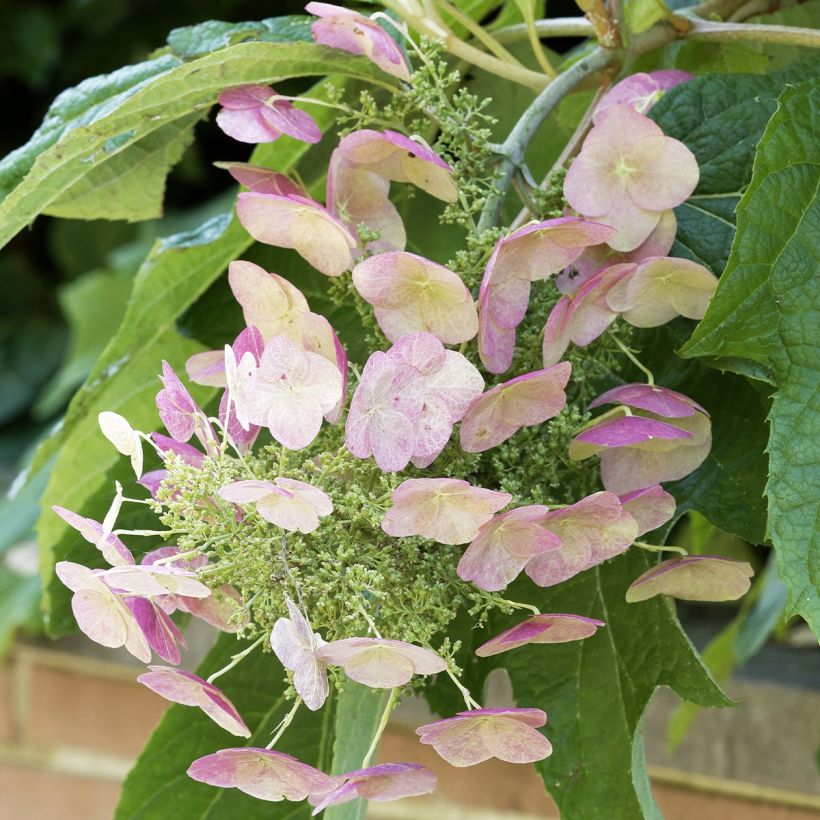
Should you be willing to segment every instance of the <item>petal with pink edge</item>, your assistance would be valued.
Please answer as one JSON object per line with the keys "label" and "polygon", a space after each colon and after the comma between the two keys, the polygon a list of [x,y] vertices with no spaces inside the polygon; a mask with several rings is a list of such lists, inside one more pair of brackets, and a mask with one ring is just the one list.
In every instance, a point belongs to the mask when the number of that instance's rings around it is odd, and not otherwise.
{"label": "petal with pink edge", "polygon": [[603,621],[578,615],[568,614],[538,614],[508,629],[481,645],[474,653],[480,657],[487,657],[511,650],[527,644],[543,644],[562,643],[585,639],[594,635],[598,628],[605,626]]}
{"label": "petal with pink edge", "polygon": [[743,596],[749,589],[754,571],[749,563],[719,556],[698,555],[666,560],[642,575],[631,584],[626,593],[626,601],[632,603],[646,600],[659,594],[665,594],[678,599],[701,601],[718,601],[735,600]]}

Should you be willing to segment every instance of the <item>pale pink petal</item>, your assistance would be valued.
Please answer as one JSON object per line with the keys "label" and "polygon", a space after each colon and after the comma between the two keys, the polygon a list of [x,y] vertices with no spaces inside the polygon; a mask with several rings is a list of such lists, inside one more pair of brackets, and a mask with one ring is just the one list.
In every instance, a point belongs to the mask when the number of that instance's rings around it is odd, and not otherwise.
{"label": "pale pink petal", "polygon": [[542,526],[541,522],[549,512],[549,508],[541,505],[531,505],[502,513],[483,525],[460,559],[457,570],[459,577],[487,591],[499,591],[513,581],[530,560],[549,551],[558,550],[562,545],[560,538]]}
{"label": "pale pink petal", "polygon": [[566,399],[565,388],[571,372],[571,365],[567,362],[562,362],[550,368],[525,374],[495,387],[478,397],[467,409],[460,428],[461,447],[468,452],[481,452],[500,444],[522,427],[539,424],[558,414],[565,407]]}
{"label": "pale pink petal", "polygon": [[289,755],[271,750],[249,747],[225,749],[195,760],[186,772],[192,779],[222,788],[234,787],[245,793],[262,800],[277,801],[284,799],[295,801],[303,800],[310,794],[321,794],[337,787],[336,781],[329,776]]}
{"label": "pale pink petal", "polygon": [[609,110],[618,105],[627,105],[640,114],[646,114],[668,89],[694,78],[692,74],[677,70],[660,70],[649,73],[638,73],[631,75],[613,86],[599,101],[593,113],[593,124],[598,124]]}
{"label": "pale pink petal", "polygon": [[548,644],[569,642],[589,638],[601,627],[605,625],[603,621],[578,615],[566,614],[539,614],[527,619],[492,638],[474,651],[478,657],[487,657],[511,650],[527,644]]}
{"label": "pale pink petal", "polygon": [[623,507],[636,521],[638,525],[638,536],[655,529],[672,519],[676,508],[676,503],[674,497],[657,484],[634,491],[619,497]]}
{"label": "pale pink petal", "polygon": [[490,520],[492,516],[512,500],[512,495],[472,486],[464,480],[442,478],[438,479],[407,479],[392,494],[393,505],[382,520],[382,529],[387,533],[396,537],[419,535],[446,544],[461,544],[472,540],[477,536],[479,528]]}
{"label": "pale pink petal", "polygon": [[446,664],[442,658],[432,651],[401,641],[376,638],[348,638],[327,643],[316,650],[316,657],[328,664],[340,666],[351,679],[373,688],[392,688],[406,684],[415,675],[429,675],[444,671]]}
{"label": "pale pink petal", "polygon": [[134,559],[132,553],[120,539],[112,534],[104,536],[102,524],[96,521],[77,514],[67,509],[55,505],[51,508],[70,526],[81,534],[84,539],[95,546],[102,554],[106,561],[113,566],[134,564]]}
{"label": "pale pink petal", "polygon": [[156,404],[161,418],[172,438],[179,442],[187,442],[196,431],[198,418],[202,413],[198,406],[167,362],[163,361],[163,375],[160,377],[164,387],[156,396]]}
{"label": "pale pink petal", "polygon": [[236,181],[250,190],[255,192],[281,195],[286,196],[294,195],[299,196],[305,196],[303,189],[284,174],[264,167],[240,162],[215,162],[215,167],[227,170]]}
{"label": "pale pink petal", "polygon": [[125,597],[125,602],[133,615],[149,646],[162,659],[171,664],[180,664],[181,656],[178,645],[187,646],[183,635],[165,611],[161,608],[157,602],[141,597]]}
{"label": "pale pink petal", "polygon": [[237,214],[241,223],[255,240],[278,247],[293,248],[310,264],[319,271],[329,276],[338,276],[350,268],[352,261],[352,251],[357,247],[357,241],[347,228],[316,202],[300,197],[246,192],[239,195],[237,205]]}
{"label": "pale pink petal", "polygon": [[743,596],[749,589],[754,572],[749,563],[720,556],[696,555],[666,560],[640,576],[627,590],[626,599],[630,603],[646,600],[658,594],[665,594],[680,599],[702,601],[718,601],[735,600]]}

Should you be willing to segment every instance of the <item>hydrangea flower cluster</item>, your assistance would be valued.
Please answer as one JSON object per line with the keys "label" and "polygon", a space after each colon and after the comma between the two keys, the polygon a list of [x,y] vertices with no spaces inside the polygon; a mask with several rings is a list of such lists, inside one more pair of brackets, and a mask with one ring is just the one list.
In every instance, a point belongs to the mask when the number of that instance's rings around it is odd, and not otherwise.
{"label": "hydrangea flower cluster", "polygon": [[[692,192],[698,169],[686,148],[662,134],[643,114],[656,92],[686,78],[664,74],[616,87],[602,100],[592,131],[567,176],[567,203],[580,214],[531,223],[500,238],[489,256],[477,300],[457,271],[405,250],[405,228],[389,197],[391,183],[408,183],[447,203],[459,197],[450,165],[419,139],[391,131],[356,130],[343,138],[331,156],[325,205],[276,170],[233,163],[226,167],[248,190],[238,196],[237,218],[255,240],[294,251],[327,277],[351,276],[350,296],[369,306],[388,344],[370,354],[360,371],[352,365],[334,329],[293,283],[246,260],[231,262],[227,278],[247,326],[224,350],[200,352],[186,362],[190,381],[222,391],[217,415],[207,414],[166,361],[155,403],[166,433],[137,431],[117,413],[101,413],[100,430],[130,462],[150,500],[125,498],[119,485],[108,516],[100,523],[59,507],[54,511],[102,554],[105,570],[60,561],[57,576],[73,591],[72,607],[79,626],[91,639],[107,647],[123,647],[147,664],[155,654],[170,666],[150,665],[139,681],[168,701],[198,708],[229,734],[256,741],[253,729],[214,682],[260,646],[275,653],[292,688],[293,706],[265,747],[229,747],[191,762],[188,774],[195,780],[272,801],[308,799],[316,812],[359,797],[380,801],[430,793],[436,776],[412,761],[371,765],[381,732],[401,693],[438,674],[451,677],[467,709],[417,729],[418,736],[452,766],[471,766],[492,757],[525,764],[551,755],[544,711],[529,706],[484,709],[463,684],[448,642],[436,644],[464,605],[483,623],[491,610],[533,609],[532,615],[484,642],[475,652],[482,658],[521,647],[590,639],[605,623],[574,613],[545,613],[499,595],[522,571],[537,587],[555,586],[632,548],[641,535],[673,519],[675,500],[660,484],[692,473],[710,452],[710,415],[691,398],[652,383],[619,385],[598,397],[589,408],[616,405],[579,430],[568,450],[574,460],[600,455],[602,490],[564,504],[530,504],[458,476],[441,455],[449,447],[478,459],[525,428],[539,426],[563,413],[573,367],[561,358],[569,342],[588,344],[618,316],[640,328],[702,314],[715,283],[712,274],[694,263],[666,257],[675,229],[669,210]],[[274,748],[301,706],[316,711],[347,680],[391,692],[385,715],[360,768],[332,777]],[[286,134],[312,143],[321,137],[310,118],[267,87],[245,86],[223,92],[217,124],[240,141],[261,142]],[[634,582],[626,598],[639,602],[657,593],[712,600],[738,597],[749,585],[747,565],[712,556],[691,556],[662,563]],[[376,22],[340,7],[310,2],[316,41],[367,56],[395,77],[412,80],[403,52]],[[533,281],[556,276],[562,292],[544,332],[544,367],[488,386],[467,347],[474,338],[487,375],[509,370]],[[170,616],[182,611],[253,642],[207,680],[177,668],[185,639]],[[123,503],[148,503],[167,529],[154,531],[116,529]],[[137,560],[121,537],[160,536],[166,543]],[[146,443],[162,467],[144,473]]]}

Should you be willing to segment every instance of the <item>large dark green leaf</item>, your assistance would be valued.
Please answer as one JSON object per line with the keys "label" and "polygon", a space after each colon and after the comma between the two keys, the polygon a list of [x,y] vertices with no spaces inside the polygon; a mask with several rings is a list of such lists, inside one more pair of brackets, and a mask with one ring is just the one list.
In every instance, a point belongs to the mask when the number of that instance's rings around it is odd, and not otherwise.
{"label": "large dark green leaf", "polygon": [[770,475],[766,490],[769,503],[769,534],[776,549],[780,574],[789,589],[788,612],[801,614],[820,633],[820,547],[817,488],[820,477],[820,432],[817,377],[820,361],[817,341],[820,337],[820,312],[818,308],[817,265],[820,254],[820,207],[817,196],[820,174],[814,126],[820,105],[820,88],[812,80],[785,90],[756,153],[753,179],[738,208],[738,233],[727,268],[706,315],[683,350],[684,355],[724,359],[729,356],[752,361],[770,369],[777,389],[770,414],[771,432],[769,441]]}
{"label": "large dark green leaf", "polygon": [[[588,640],[558,645],[524,647],[494,658],[510,674],[518,706],[538,706],[548,713],[549,723],[545,730],[555,749],[551,757],[536,765],[565,820],[583,820],[604,815],[610,820],[658,816],[647,778],[640,729],[643,713],[656,687],[668,685],[684,698],[708,706],[724,706],[729,703],[700,660],[678,623],[673,604],[663,596],[638,604],[627,604],[623,598],[630,583],[654,563],[654,558],[635,547],[625,555],[582,574],[554,588],[541,591],[528,581],[519,581],[510,590],[510,598],[535,604],[543,612],[577,613],[602,619],[607,625]],[[498,630],[509,624],[510,620],[492,625]]]}
{"label": "large dark green leaf", "polygon": [[741,74],[713,75],[699,78],[671,89],[652,110],[651,115],[667,135],[683,141],[696,156],[700,169],[700,182],[692,197],[676,209],[678,232],[671,254],[695,260],[708,267],[719,276],[725,267],[734,237],[735,225],[734,210],[751,176],[754,148],[775,108],[777,98],[785,83],[802,78],[809,67],[805,67],[768,76]]}
{"label": "large dark green leaf", "polygon": [[[176,66],[146,82],[120,104],[109,103],[94,119],[67,132],[57,142],[37,156],[29,172],[0,205],[0,246],[4,245],[26,225],[91,173],[100,173],[103,165],[159,129],[208,109],[225,87],[246,83],[275,83],[290,78],[334,74],[359,78],[392,87],[370,61],[339,51],[304,42],[290,43],[251,42],[238,44]],[[103,192],[100,207],[109,201],[116,205],[111,196]]]}
{"label": "large dark green leaf", "polygon": [[[235,705],[254,734],[247,743],[227,733],[196,708],[173,705],[161,721],[125,782],[115,816],[116,820],[260,820],[294,820],[310,817],[310,807],[305,803],[271,803],[250,797],[234,789],[219,789],[194,781],[185,772],[192,761],[223,748],[244,746],[265,746],[276,726],[292,705],[284,699],[283,671],[275,656],[258,648],[218,680],[218,684]],[[313,766],[328,772],[331,763],[335,700],[333,695],[320,712],[310,712],[303,706],[277,746],[277,750],[286,752]],[[232,656],[246,646],[230,635],[222,635],[197,672],[203,677],[226,665]]]}

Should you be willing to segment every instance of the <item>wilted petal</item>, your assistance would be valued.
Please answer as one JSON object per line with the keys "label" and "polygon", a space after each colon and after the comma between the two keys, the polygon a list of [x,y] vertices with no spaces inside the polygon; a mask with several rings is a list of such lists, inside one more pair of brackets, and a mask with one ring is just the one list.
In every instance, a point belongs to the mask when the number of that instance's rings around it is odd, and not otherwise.
{"label": "wilted petal", "polygon": [[510,494],[472,486],[468,482],[457,479],[440,478],[436,479],[407,479],[392,494],[393,505],[382,520],[382,529],[390,535],[397,537],[419,535],[446,544],[456,544],[467,543],[475,538],[480,527],[491,519],[493,515],[513,500]]}
{"label": "wilted petal", "polygon": [[626,594],[626,601],[632,603],[646,600],[658,594],[665,594],[679,599],[701,601],[718,601],[735,600],[743,596],[749,589],[754,571],[749,563],[719,556],[698,555],[666,560],[642,575],[631,584]]}
{"label": "wilted petal", "polygon": [[620,313],[627,322],[637,327],[654,327],[667,323],[679,315],[692,319],[702,319],[717,285],[717,278],[706,267],[689,260],[666,257],[648,259],[638,265],[634,273],[615,284],[607,295],[606,300],[611,309]]}
{"label": "wilted petal", "polygon": [[409,333],[419,331],[431,333],[446,344],[457,344],[468,341],[476,335],[478,324],[476,309],[471,295],[459,276],[446,268],[414,254],[398,251],[373,256],[359,263],[353,270],[353,282],[360,295],[375,308],[380,325],[390,341],[396,342]]}
{"label": "wilted petal", "polygon": [[411,183],[435,197],[448,202],[455,202],[458,198],[458,189],[453,180],[451,167],[427,147],[395,131],[387,130],[382,133],[374,130],[364,129],[347,134],[339,143],[338,150],[352,164],[392,181]]}
{"label": "wilted petal", "polygon": [[321,490],[298,480],[276,477],[273,482],[256,480],[238,481],[220,488],[219,495],[228,501],[242,505],[255,504],[257,511],[262,518],[288,531],[307,533],[311,532],[319,526],[319,518],[331,514],[333,507],[330,498]]}
{"label": "wilted petal", "polygon": [[570,578],[582,571],[625,552],[637,536],[638,526],[634,518],[624,510],[617,496],[609,492],[598,492],[580,500],[574,504],[548,513],[541,522],[543,527],[553,533],[561,542],[561,548],[534,558],[527,563],[524,571],[537,585],[545,587],[554,585]]}
{"label": "wilted petal", "polygon": [[468,452],[482,452],[502,443],[523,427],[542,423],[558,414],[566,404],[565,388],[571,372],[571,365],[567,362],[562,362],[550,368],[526,374],[494,387],[476,399],[466,411],[460,429],[461,447]]}
{"label": "wilted petal", "polygon": [[539,709],[525,708],[479,709],[457,713],[456,717],[445,719],[420,727],[416,731],[422,744],[432,745],[439,755],[452,765],[458,767],[471,766],[493,757],[512,763],[528,763],[543,759],[551,754],[552,748],[548,740],[536,729],[546,723],[546,714]]}
{"label": "wilted petal", "polygon": [[553,551],[561,548],[561,539],[541,526],[541,522],[548,513],[550,508],[540,505],[531,505],[502,513],[483,525],[460,559],[457,570],[459,577],[466,581],[471,581],[480,588],[489,591],[498,591],[505,588],[524,568],[530,560],[548,551]]}
{"label": "wilted petal", "polygon": [[480,657],[492,656],[528,644],[543,644],[562,643],[585,639],[594,635],[598,628],[605,625],[603,621],[578,615],[568,614],[540,614],[529,618],[492,638],[475,650],[475,654]]}
{"label": "wilted petal", "polygon": [[138,677],[138,681],[162,697],[172,702],[199,708],[222,728],[236,736],[251,738],[251,732],[231,702],[219,688],[203,679],[182,670],[159,666],[149,666],[150,671]]}
{"label": "wilted petal", "polygon": [[339,276],[352,265],[352,252],[357,246],[357,240],[343,224],[336,219],[318,203],[303,197],[246,192],[239,195],[237,205],[237,214],[241,223],[255,240],[274,246],[294,249],[310,264],[319,271],[329,276]]}
{"label": "wilted petal", "polygon": [[316,657],[328,664],[341,666],[350,679],[374,688],[393,688],[407,684],[414,675],[429,675],[444,671],[447,665],[442,658],[430,650],[401,641],[376,638],[357,637],[333,641],[316,650]]}
{"label": "wilted petal", "polygon": [[410,81],[410,71],[402,51],[393,38],[376,22],[355,11],[331,4],[316,2],[306,4],[305,10],[309,13],[318,16],[319,20],[313,23],[311,30],[316,43],[366,57],[384,71],[404,81]]}
{"label": "wilted petal", "polygon": [[336,781],[327,775],[287,754],[262,748],[244,747],[222,750],[194,761],[186,772],[192,779],[222,788],[236,788],[245,793],[262,800],[277,801],[284,799],[295,801],[303,800],[309,795],[321,794],[337,787]]}
{"label": "wilted petal", "polygon": [[314,816],[329,806],[342,804],[357,798],[361,798],[371,801],[384,802],[431,793],[435,788],[438,777],[420,764],[410,763],[387,763],[363,769],[353,771],[337,776],[345,781],[335,789],[319,798],[311,798],[309,802],[316,807],[313,812]]}

